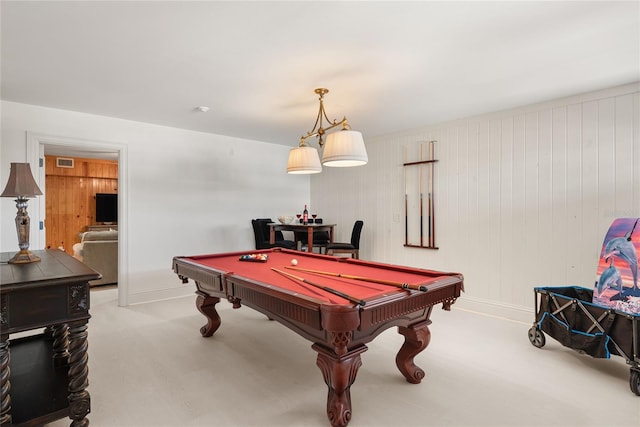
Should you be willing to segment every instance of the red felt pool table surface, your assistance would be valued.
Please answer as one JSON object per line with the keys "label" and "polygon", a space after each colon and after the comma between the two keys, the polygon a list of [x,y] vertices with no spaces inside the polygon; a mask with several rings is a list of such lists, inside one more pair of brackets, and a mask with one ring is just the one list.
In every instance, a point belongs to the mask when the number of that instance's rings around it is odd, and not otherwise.
{"label": "red felt pool table surface", "polygon": [[[262,251],[242,252],[226,254],[185,257],[195,263],[221,271],[227,274],[259,282],[296,294],[301,294],[329,304],[350,304],[347,300],[336,295],[303,282],[286,277],[273,269],[297,276],[316,284],[334,289],[359,299],[372,300],[392,294],[404,295],[407,291],[397,287],[348,278],[325,275],[299,270],[305,269],[349,276],[355,276],[410,284],[415,286],[424,285],[429,289],[452,281],[452,276],[447,273],[396,266],[342,258],[310,255],[303,252],[283,250],[275,250],[270,252]],[[267,262],[251,261],[242,261],[241,257],[248,254],[263,254],[267,256]],[[297,265],[293,266],[290,261],[297,260]],[[453,276],[453,281],[457,281],[457,276]]]}
{"label": "red felt pool table surface", "polygon": [[[350,389],[361,363],[360,354],[367,350],[366,344],[390,327],[396,326],[406,340],[396,355],[396,366],[409,383],[420,383],[425,374],[423,370],[414,364],[414,357],[427,347],[431,336],[428,326],[431,322],[430,315],[434,306],[441,303],[447,311],[463,291],[463,278],[461,274],[413,268],[359,260],[340,258],[278,248],[268,250],[174,257],[173,270],[185,283],[190,279],[196,283],[196,307],[207,319],[207,323],[199,330],[204,337],[212,336],[221,324],[221,319],[214,306],[223,298],[232,303],[234,307],[248,306],[265,314],[269,319],[277,321],[312,342],[312,348],[318,353],[317,362],[329,390],[327,402],[327,415],[332,426],[346,427],[352,415]],[[423,290],[409,289],[350,278],[329,276],[298,270],[304,269],[417,286],[424,286]],[[267,256],[267,262],[243,261],[241,256],[262,254]],[[273,269],[297,276],[305,281],[286,277]],[[327,289],[349,296],[344,298]],[[291,266],[292,259],[297,259],[297,265]]]}

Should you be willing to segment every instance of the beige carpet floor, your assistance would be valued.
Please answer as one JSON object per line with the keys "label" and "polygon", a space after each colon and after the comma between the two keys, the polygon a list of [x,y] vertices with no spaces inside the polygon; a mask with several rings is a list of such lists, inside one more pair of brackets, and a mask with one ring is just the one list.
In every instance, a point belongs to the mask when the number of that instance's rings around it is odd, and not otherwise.
{"label": "beige carpet floor", "polygon": [[[206,321],[194,306],[195,296],[124,307],[117,307],[117,290],[95,288],[92,293],[89,339],[89,372],[92,409],[89,419],[93,427],[184,426],[329,426],[325,408],[327,389],[315,364],[316,354],[306,340],[249,308],[234,310],[224,301],[217,305],[224,323],[212,338],[202,338],[198,330]],[[563,347],[550,337],[542,349],[533,347],[526,336],[530,325],[462,310],[454,306],[449,313],[436,308],[433,317],[431,345],[415,359],[428,374],[420,385],[408,384],[395,367],[395,354],[404,340],[393,328],[381,334],[362,355],[363,364],[351,389],[353,417],[349,426],[563,426],[640,426],[640,398],[630,391],[628,366],[623,358],[615,356],[608,360],[595,359]],[[69,419],[49,424],[56,427],[69,425]]]}

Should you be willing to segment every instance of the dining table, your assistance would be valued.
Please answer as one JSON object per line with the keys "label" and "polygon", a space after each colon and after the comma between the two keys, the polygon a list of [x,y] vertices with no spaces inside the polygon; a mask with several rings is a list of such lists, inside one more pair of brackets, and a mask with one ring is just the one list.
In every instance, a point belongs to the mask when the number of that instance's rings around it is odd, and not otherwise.
{"label": "dining table", "polygon": [[269,240],[271,244],[275,244],[275,232],[279,230],[282,231],[307,232],[307,252],[313,252],[313,239],[314,231],[327,231],[329,234],[329,242],[334,242],[334,228],[337,224],[309,223],[305,224],[297,222],[287,224],[283,223],[269,223],[270,231]]}

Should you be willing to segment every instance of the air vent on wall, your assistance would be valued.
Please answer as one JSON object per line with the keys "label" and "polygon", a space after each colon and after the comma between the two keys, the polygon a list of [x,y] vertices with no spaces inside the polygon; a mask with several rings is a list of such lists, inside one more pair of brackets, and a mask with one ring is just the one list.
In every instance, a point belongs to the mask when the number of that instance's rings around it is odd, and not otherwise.
{"label": "air vent on wall", "polygon": [[56,166],[60,168],[74,168],[74,159],[72,158],[67,158],[57,157],[56,160]]}

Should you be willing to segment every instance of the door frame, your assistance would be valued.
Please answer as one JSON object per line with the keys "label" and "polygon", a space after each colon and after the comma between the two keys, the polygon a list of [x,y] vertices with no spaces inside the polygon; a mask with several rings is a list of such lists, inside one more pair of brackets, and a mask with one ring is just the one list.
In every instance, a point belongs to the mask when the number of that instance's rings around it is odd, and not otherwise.
{"label": "door frame", "polygon": [[[36,224],[45,223],[46,205],[44,154],[46,146],[54,146],[58,148],[73,150],[80,150],[93,153],[117,154],[118,164],[118,281],[117,290],[119,306],[128,306],[128,282],[128,231],[127,202],[128,184],[126,176],[128,157],[127,146],[122,143],[118,143],[57,136],[26,131],[27,161],[31,164],[32,168],[38,171],[36,179],[40,188],[43,192],[43,196],[38,198],[38,203],[33,205],[35,209],[32,214],[37,218]],[[46,243],[46,229],[38,226],[33,245],[43,250]]]}

